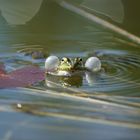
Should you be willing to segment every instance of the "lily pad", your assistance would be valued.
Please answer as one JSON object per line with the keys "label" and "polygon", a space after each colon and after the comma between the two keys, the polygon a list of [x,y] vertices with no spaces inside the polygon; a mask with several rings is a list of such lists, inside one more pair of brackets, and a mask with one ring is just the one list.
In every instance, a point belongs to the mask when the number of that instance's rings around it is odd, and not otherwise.
{"label": "lily pad", "polygon": [[0,63],[0,76],[5,74],[6,73],[5,68],[3,63]]}
{"label": "lily pad", "polygon": [[35,66],[30,66],[19,69],[7,74],[3,72],[2,66],[0,66],[0,73],[3,73],[1,74],[0,75],[0,88],[4,88],[19,87],[25,87],[33,84],[43,80],[45,79],[44,72],[45,71],[40,68]]}

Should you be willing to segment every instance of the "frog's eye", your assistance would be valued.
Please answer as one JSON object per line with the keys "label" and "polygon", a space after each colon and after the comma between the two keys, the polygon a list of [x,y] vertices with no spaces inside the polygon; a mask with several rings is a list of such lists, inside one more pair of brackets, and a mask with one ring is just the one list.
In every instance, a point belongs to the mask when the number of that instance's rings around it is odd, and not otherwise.
{"label": "frog's eye", "polygon": [[65,59],[61,59],[62,63],[64,60]]}
{"label": "frog's eye", "polygon": [[74,59],[76,60],[74,61],[78,62],[82,62],[83,61],[82,58],[78,57]]}
{"label": "frog's eye", "polygon": [[67,62],[68,60],[68,58],[65,58],[65,57],[60,60],[63,62]]}
{"label": "frog's eye", "polygon": [[67,61],[65,59],[67,58],[62,58],[61,60],[62,62]]}

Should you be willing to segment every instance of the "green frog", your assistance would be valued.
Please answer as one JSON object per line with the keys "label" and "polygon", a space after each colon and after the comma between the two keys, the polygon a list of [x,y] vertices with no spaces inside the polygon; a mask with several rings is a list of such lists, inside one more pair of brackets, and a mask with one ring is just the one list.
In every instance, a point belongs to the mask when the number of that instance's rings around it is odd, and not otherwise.
{"label": "green frog", "polygon": [[[66,76],[70,76],[74,74],[76,73],[74,72],[79,72],[79,71],[84,69],[83,62],[81,58],[79,57],[78,57],[74,59],[68,58],[69,57],[64,57],[59,61],[57,57],[53,56],[50,56],[47,60],[45,64],[46,64],[45,66],[46,70],[48,70],[47,74],[48,73],[49,73],[53,75]],[[51,68],[55,70],[51,71],[51,69],[49,72],[50,67]],[[54,68],[52,67],[55,66]]]}
{"label": "green frog", "polygon": [[98,58],[92,57],[88,58],[85,63],[83,62],[82,58],[78,57],[74,58],[62,57],[64,58],[60,59],[56,56],[50,56],[46,59],[45,64],[46,75],[47,74],[48,74],[46,77],[46,82],[47,86],[53,87],[55,85],[49,83],[49,81],[58,82],[62,84],[64,86],[77,86],[77,87],[82,85],[83,77],[84,75],[88,83],[93,83],[92,77],[93,79],[92,72],[93,72],[98,70],[99,72],[101,65],[101,64]]}
{"label": "green frog", "polygon": [[57,67],[55,72],[54,73],[55,75],[64,76],[71,76],[71,74],[73,70],[73,63],[72,59],[71,59],[67,57],[63,57],[60,61]]}
{"label": "green frog", "polygon": [[[91,57],[87,59],[85,63],[83,65],[83,61],[82,58],[78,57],[77,57],[73,59],[67,57],[63,57],[60,61],[58,57],[54,56],[50,56],[50,57],[46,59],[45,64],[45,68],[47,72],[54,75],[65,76],[70,76],[76,74],[80,74],[82,71],[82,73],[86,71],[92,72],[96,72],[100,70],[101,68],[101,63],[99,59],[95,57]],[[52,69],[53,71],[49,70]]]}
{"label": "green frog", "polygon": [[[63,57],[64,58],[60,59],[58,64],[55,70],[51,72],[47,72],[51,75],[46,76],[46,81],[55,81],[53,82],[59,81],[59,83],[60,83],[64,86],[73,86],[71,85],[78,87],[82,85],[82,76],[80,70],[83,70],[83,60],[79,57],[72,59],[73,58]],[[57,59],[53,57],[51,58],[53,59],[49,61],[49,62],[52,61],[52,62],[53,66],[55,61],[53,61],[52,60],[53,60]],[[54,78],[52,75],[57,76],[57,77]],[[47,84],[47,85],[51,86],[48,84]],[[80,71],[80,76],[79,74]]]}
{"label": "green frog", "polygon": [[72,71],[85,70],[85,69],[82,58],[78,57],[74,58],[74,60],[71,59],[67,57],[63,57],[60,62],[58,66],[57,70],[68,71]]}
{"label": "green frog", "polygon": [[85,69],[82,58],[78,57],[77,56],[74,60],[73,65],[73,70],[77,70],[75,71],[80,70],[85,70]]}
{"label": "green frog", "polygon": [[71,71],[73,67],[73,63],[71,59],[66,57],[63,57],[60,61],[60,62],[57,68],[57,71]]}
{"label": "green frog", "polygon": [[82,70],[86,70],[85,69],[83,65],[83,61],[82,58],[78,57],[73,60],[67,57],[63,57],[60,61],[60,62],[57,68],[57,71],[56,71],[58,75],[66,75],[70,76]]}

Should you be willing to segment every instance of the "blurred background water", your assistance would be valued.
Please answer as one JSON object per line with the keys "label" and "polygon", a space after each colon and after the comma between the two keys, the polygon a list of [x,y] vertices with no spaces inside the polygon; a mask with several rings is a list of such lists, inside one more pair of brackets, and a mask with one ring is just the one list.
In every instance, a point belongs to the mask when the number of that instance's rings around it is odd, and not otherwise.
{"label": "blurred background water", "polygon": [[[48,0],[0,0],[0,62],[4,63],[8,72],[27,66],[36,64],[43,68],[45,59],[35,60],[28,56],[17,53],[21,50],[29,48],[34,49],[40,48],[45,50],[50,55],[56,55],[59,57],[67,56],[68,57],[81,57],[85,60],[90,56],[95,56],[99,57],[102,63],[102,71],[95,74],[87,74],[76,77],[58,79],[55,77],[47,77],[54,83],[48,83],[44,81],[35,85],[29,87],[23,88],[0,89],[0,138],[3,140],[16,140],[21,139],[26,140],[49,139],[53,140],[58,139],[97,139],[110,140],[114,139],[118,140],[122,139],[133,140],[131,139],[140,140],[140,71],[140,54],[138,45],[112,32],[105,28],[61,7],[56,1]],[[72,1],[67,1],[85,10],[90,13],[94,14],[138,36],[140,35],[139,24],[139,1],[123,0],[76,0]],[[66,88],[60,85],[65,83],[71,87]]]}

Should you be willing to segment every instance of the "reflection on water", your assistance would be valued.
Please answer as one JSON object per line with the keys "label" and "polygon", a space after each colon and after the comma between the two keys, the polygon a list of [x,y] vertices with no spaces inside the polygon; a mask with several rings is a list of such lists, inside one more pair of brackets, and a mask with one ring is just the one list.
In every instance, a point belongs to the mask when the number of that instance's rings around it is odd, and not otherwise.
{"label": "reflection on water", "polygon": [[31,1],[26,0],[22,1],[22,0],[19,1],[15,0],[0,0],[0,8],[1,14],[5,19],[8,23],[9,24],[15,25],[19,25],[24,24],[33,18],[39,10],[42,2],[44,0],[29,0]]}
{"label": "reflection on water", "polygon": [[88,8],[89,9],[98,12],[96,13],[100,13],[107,16],[111,18],[117,22],[122,22],[124,17],[124,10],[123,5],[121,0],[103,0],[105,1],[99,0],[84,0],[81,5],[84,7]]}
{"label": "reflection on water", "polygon": [[[76,138],[80,139],[84,137],[88,139],[93,139],[93,136],[97,138],[102,138],[103,135],[105,139],[110,139],[114,138],[118,139],[119,137],[128,139],[136,138],[134,139],[139,139],[139,126],[140,128],[139,119],[139,108],[134,107],[126,105],[118,104],[114,102],[106,102],[105,100],[93,99],[89,98],[85,99],[81,97],[72,96],[68,94],[64,94],[60,92],[51,92],[48,90],[40,92],[39,90],[21,89],[6,89],[2,91],[0,97],[6,97],[7,99],[1,100],[1,109],[3,112],[1,118],[4,121],[0,123],[3,127],[4,126],[8,128],[6,130],[2,129],[4,133],[0,132],[1,136],[5,137],[9,136],[12,140],[14,138],[18,139],[20,138],[27,139],[30,135],[30,138],[37,140],[39,136],[43,139],[46,139],[46,137],[54,137],[50,139],[65,139],[65,136],[68,135],[72,138]],[[103,132],[102,137],[100,134],[102,129]],[[12,126],[15,129],[11,129]]]}
{"label": "reflection on water", "polygon": [[[0,30],[0,62],[4,63],[8,72],[12,71],[16,69],[36,64],[43,68],[44,66],[45,59],[35,59],[31,57],[33,53],[30,48],[37,50],[40,49],[47,53],[45,54],[56,55],[59,57],[67,56],[68,57],[82,57],[84,61],[90,56],[95,56],[99,57],[102,63],[102,70],[98,73],[86,73],[69,77],[61,77],[46,75],[46,80],[26,88],[8,89],[0,89],[0,109],[1,113],[0,118],[0,125],[1,127],[0,136],[3,140],[8,139],[15,140],[21,139],[25,140],[30,139],[58,139],[65,140],[67,136],[70,139],[102,139],[106,140],[119,139],[134,139],[139,140],[140,138],[140,88],[140,59],[139,57],[140,53],[137,45],[122,39],[114,34],[109,32],[86,20],[65,10],[51,1],[43,2],[40,9],[41,0],[38,6],[36,1],[35,5],[39,8],[37,15],[32,14],[33,19],[30,20],[27,24],[20,26],[10,26],[5,24],[3,17],[1,17]],[[44,12],[45,7],[49,12],[50,9],[50,14]],[[25,55],[25,50],[29,50]],[[0,3],[5,1],[0,0]]]}
{"label": "reflection on water", "polygon": [[57,83],[55,82],[59,82],[59,83],[64,86],[68,86],[81,87],[83,83],[83,75],[81,75],[77,74],[79,75],[69,76],[71,77],[67,76],[60,76],[46,75],[46,84],[48,87],[53,87],[53,85],[50,85],[47,81],[51,81]]}

